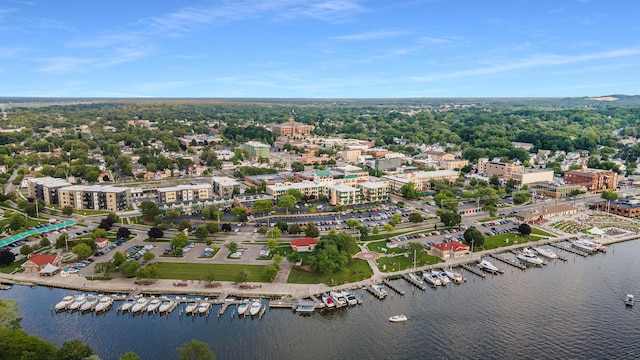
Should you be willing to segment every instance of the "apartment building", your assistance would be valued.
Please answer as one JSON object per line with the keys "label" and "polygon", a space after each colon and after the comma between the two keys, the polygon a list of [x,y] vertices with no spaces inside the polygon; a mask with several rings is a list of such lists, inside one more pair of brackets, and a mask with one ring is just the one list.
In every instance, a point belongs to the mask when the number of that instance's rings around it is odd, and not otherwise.
{"label": "apartment building", "polygon": [[338,183],[328,187],[327,196],[328,196],[328,200],[331,205],[357,205],[362,203],[362,192],[360,188],[356,188],[342,183]]}
{"label": "apartment building", "polygon": [[240,187],[240,183],[234,179],[228,177],[218,176],[213,176],[212,179],[213,191],[213,195],[219,197],[225,198],[229,198],[233,196],[234,190],[239,191]]}
{"label": "apartment building", "polygon": [[243,146],[244,149],[248,150],[250,158],[254,159],[261,158],[269,158],[270,149],[269,145],[260,142],[254,141],[248,141]]}
{"label": "apartment building", "polygon": [[129,188],[109,186],[110,185],[93,185],[89,186],[83,185],[73,185],[58,189],[59,203],[57,204],[61,207],[70,206],[76,210],[104,210],[113,212],[124,211],[131,205],[131,192]]}
{"label": "apartment building", "polygon": [[554,178],[554,174],[553,170],[542,169],[538,170],[528,170],[516,171],[511,174],[511,179],[513,179],[516,186],[520,186],[533,183],[540,182],[553,182]]}
{"label": "apartment building", "polygon": [[586,168],[579,170],[570,170],[565,172],[563,176],[565,183],[581,185],[585,187],[587,192],[592,193],[604,190],[612,190],[616,188],[617,180],[617,173],[607,170]]}
{"label": "apartment building", "polygon": [[157,191],[159,203],[172,203],[190,201],[213,199],[213,187],[209,184],[189,184],[187,185],[180,185],[172,187],[158,188]]}
{"label": "apartment building", "polygon": [[490,161],[486,158],[479,158],[478,161],[477,173],[482,174],[487,174],[491,176],[495,175],[509,177],[513,173],[519,171],[523,171],[524,167],[520,165],[516,165],[512,163],[506,163],[499,161],[494,160]]}
{"label": "apartment building", "polygon": [[370,182],[356,183],[361,192],[362,196],[363,202],[378,202],[387,201],[389,198],[389,182],[385,181]]}
{"label": "apartment building", "polygon": [[571,184],[560,184],[552,182],[536,182],[528,185],[529,189],[534,190],[536,194],[543,195],[548,198],[558,199],[565,198],[569,197],[577,191],[583,188],[581,185]]}
{"label": "apartment building", "polygon": [[43,177],[41,178],[32,178],[26,179],[26,184],[28,197],[33,198],[43,199],[46,205],[58,205],[59,201],[58,190],[72,185],[64,179],[49,177]]}
{"label": "apartment building", "polygon": [[381,179],[389,182],[389,187],[392,192],[398,193],[402,187],[409,182],[413,182],[417,191],[427,191],[431,189],[431,181],[438,181],[453,182],[459,177],[459,172],[451,170],[439,170],[437,171],[420,171],[416,172],[382,176]]}

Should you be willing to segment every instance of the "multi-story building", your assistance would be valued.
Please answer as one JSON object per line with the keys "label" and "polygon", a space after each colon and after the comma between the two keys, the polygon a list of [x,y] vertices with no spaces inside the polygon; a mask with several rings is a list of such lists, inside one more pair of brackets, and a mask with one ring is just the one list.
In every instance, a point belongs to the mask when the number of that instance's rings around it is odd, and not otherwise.
{"label": "multi-story building", "polygon": [[273,131],[278,134],[283,136],[294,137],[308,137],[314,129],[314,125],[307,125],[297,122],[291,117],[287,122],[277,125],[273,126]]}
{"label": "multi-story building", "polygon": [[363,200],[363,202],[378,202],[387,201],[389,198],[389,183],[386,181],[371,182],[366,182],[356,184],[360,188]]}
{"label": "multi-story building", "polygon": [[441,151],[426,151],[422,154],[424,154],[428,155],[429,159],[440,162],[441,161],[451,161],[455,159],[455,155]]}
{"label": "multi-story building", "polygon": [[254,159],[261,158],[269,158],[270,146],[266,144],[260,142],[254,141],[248,141],[243,146],[244,149],[248,150],[250,158]]}
{"label": "multi-story building", "polygon": [[607,211],[616,215],[622,216],[630,218],[640,218],[640,199],[632,197],[628,197],[626,198],[622,198],[616,201],[610,202],[610,205],[608,201],[599,202],[597,206],[599,211]]}
{"label": "multi-story building", "polygon": [[51,177],[43,177],[41,178],[32,178],[26,179],[26,181],[28,192],[28,197],[34,198],[43,199],[46,205],[58,205],[59,201],[58,190],[65,187],[71,186],[71,184],[65,180]]}
{"label": "multi-story building", "polygon": [[374,168],[377,170],[381,171],[385,171],[394,170],[402,166],[403,160],[400,158],[382,158],[380,159],[375,159],[374,164]]}
{"label": "multi-story building", "polygon": [[356,188],[342,183],[338,183],[327,187],[328,191],[328,195],[327,193],[329,203],[332,205],[359,205],[362,201],[362,193],[360,188]]}
{"label": "multi-story building", "polygon": [[447,170],[459,170],[468,165],[469,164],[468,160],[460,159],[456,159],[458,160],[443,160],[438,162],[439,167],[444,169]]}
{"label": "multi-story building", "polygon": [[546,169],[541,169],[539,170],[528,170],[516,171],[511,173],[511,177],[514,181],[514,184],[517,186],[539,182],[552,182],[554,178],[554,171]]}
{"label": "multi-story building", "polygon": [[214,196],[225,198],[229,198],[233,196],[234,190],[239,191],[240,183],[234,179],[227,177],[213,176],[212,179],[213,188],[213,192]]}
{"label": "multi-story building", "polygon": [[581,185],[585,187],[587,192],[592,193],[604,190],[612,190],[616,188],[617,180],[617,173],[607,170],[585,168],[587,169],[565,171],[564,176],[563,175],[565,183]]}
{"label": "multi-story building", "polygon": [[348,163],[353,163],[357,162],[358,156],[362,155],[362,150],[358,149],[353,149],[355,150],[345,150],[338,152],[338,156],[344,161]]}
{"label": "multi-story building", "polygon": [[272,196],[276,202],[281,196],[286,194],[288,189],[296,189],[300,191],[302,195],[308,197],[312,196],[316,198],[321,195],[326,195],[326,190],[324,185],[316,182],[308,181],[302,181],[304,182],[295,183],[287,182],[270,185],[267,186],[266,189],[267,194]]}
{"label": "multi-story building", "polygon": [[157,190],[159,203],[171,203],[191,201],[205,200],[213,198],[213,187],[209,184],[191,184],[187,185],[180,185],[172,187],[158,188]]}
{"label": "multi-story building", "polygon": [[490,161],[486,158],[479,158],[478,161],[477,173],[482,174],[487,174],[490,176],[495,175],[500,176],[504,176],[508,177],[511,173],[524,170],[524,167],[520,165],[516,165],[512,163],[506,163],[499,161]]}
{"label": "multi-story building", "polygon": [[382,176],[381,179],[388,181],[390,189],[393,192],[398,193],[402,187],[409,182],[413,182],[417,191],[427,191],[431,189],[431,181],[436,181],[453,182],[458,178],[459,174],[457,171],[447,170],[439,170],[437,171],[419,171],[417,172]]}
{"label": "multi-story building", "polygon": [[529,189],[534,190],[538,194],[543,195],[548,198],[553,198],[557,199],[569,197],[577,191],[578,191],[584,188],[580,185],[572,184],[560,184],[552,182],[536,182],[528,185]]}
{"label": "multi-story building", "polygon": [[113,212],[126,210],[131,205],[131,193],[129,188],[98,185],[87,186],[83,185],[74,185],[58,189],[59,203],[60,207],[70,206],[77,210],[105,210]]}

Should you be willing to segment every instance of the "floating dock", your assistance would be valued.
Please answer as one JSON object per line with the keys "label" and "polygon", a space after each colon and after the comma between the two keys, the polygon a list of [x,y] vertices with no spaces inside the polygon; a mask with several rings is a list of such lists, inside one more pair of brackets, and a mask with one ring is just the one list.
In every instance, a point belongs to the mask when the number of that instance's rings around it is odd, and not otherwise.
{"label": "floating dock", "polygon": [[412,278],[407,274],[403,274],[402,277],[404,279],[411,284],[423,291],[427,290],[426,289],[426,286],[422,283],[417,282],[417,281]]}
{"label": "floating dock", "polygon": [[588,256],[588,252],[577,249],[572,246],[563,246],[556,243],[549,243],[548,245],[564,251],[572,253],[581,256],[585,257]]}
{"label": "floating dock", "polygon": [[479,276],[483,278],[486,278],[486,274],[478,268],[476,267],[472,267],[467,264],[460,264],[460,267],[469,272],[475,275]]}
{"label": "floating dock", "polygon": [[400,295],[405,295],[405,293],[404,291],[399,289],[390,283],[387,279],[383,279],[382,282],[386,287],[394,291]]}
{"label": "floating dock", "polygon": [[[504,256],[499,256],[496,254],[487,254],[491,257],[506,264],[511,265],[517,268],[522,270],[526,270],[526,266],[519,262],[514,260],[508,259],[503,255]],[[516,254],[515,250],[512,250],[512,253]]]}

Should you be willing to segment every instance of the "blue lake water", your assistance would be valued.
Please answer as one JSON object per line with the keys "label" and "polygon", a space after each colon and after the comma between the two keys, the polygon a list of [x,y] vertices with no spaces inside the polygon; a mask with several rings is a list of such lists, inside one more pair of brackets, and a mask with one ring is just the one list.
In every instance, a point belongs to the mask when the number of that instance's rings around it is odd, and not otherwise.
{"label": "blue lake water", "polygon": [[[89,344],[103,360],[117,359],[128,351],[134,351],[143,359],[175,359],[177,348],[193,339],[207,342],[219,359],[351,359],[486,358],[490,359],[589,358],[640,358],[640,303],[635,309],[625,307],[623,301],[627,292],[637,295],[640,288],[640,240],[610,246],[608,253],[583,258],[568,254],[568,262],[552,261],[544,268],[532,268],[522,271],[497,263],[506,273],[481,279],[466,272],[467,284],[420,291],[402,280],[393,282],[406,291],[405,297],[394,294],[381,302],[362,290],[353,291],[364,300],[362,305],[344,309],[320,311],[304,316],[285,309],[268,309],[262,319],[232,317],[232,307],[219,319],[216,314],[219,307],[213,307],[210,317],[182,317],[177,310],[167,316],[144,316],[117,315],[115,308],[101,316],[72,313],[53,314],[50,308],[64,296],[73,293],[65,290],[14,286],[11,290],[0,292],[0,297],[18,300],[24,330],[57,343],[77,338]],[[409,319],[406,323],[389,323],[389,315],[406,314]]]}

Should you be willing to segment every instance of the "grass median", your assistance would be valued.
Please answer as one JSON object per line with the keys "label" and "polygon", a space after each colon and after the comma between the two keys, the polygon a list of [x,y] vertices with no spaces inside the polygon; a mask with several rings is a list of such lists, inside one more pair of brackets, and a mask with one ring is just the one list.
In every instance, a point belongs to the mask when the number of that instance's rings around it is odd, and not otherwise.
{"label": "grass median", "polygon": [[245,270],[249,275],[248,282],[262,282],[264,279],[264,271],[265,265],[224,264],[207,264],[185,263],[158,262],[156,265],[159,271],[159,279],[190,280],[202,280],[207,273],[213,273],[216,281],[235,281],[237,276],[240,271]]}

